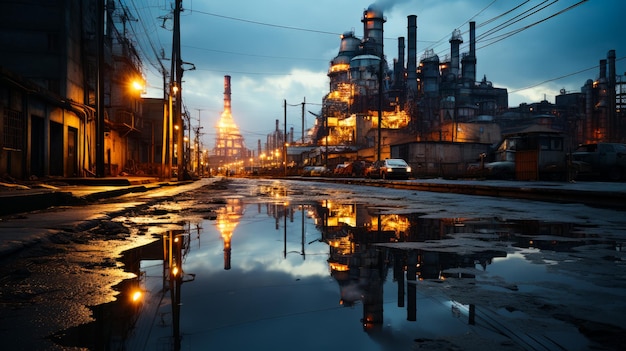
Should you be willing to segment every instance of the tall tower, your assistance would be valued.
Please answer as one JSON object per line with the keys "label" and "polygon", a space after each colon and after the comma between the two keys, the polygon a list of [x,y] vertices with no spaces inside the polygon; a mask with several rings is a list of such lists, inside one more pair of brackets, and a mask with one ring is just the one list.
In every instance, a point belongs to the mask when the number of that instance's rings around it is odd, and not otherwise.
{"label": "tall tower", "polygon": [[240,134],[239,129],[232,116],[231,105],[231,77],[227,74],[224,78],[224,109],[216,127],[216,139],[211,166],[219,172],[224,173],[238,173],[245,165],[248,155],[243,136]]}
{"label": "tall tower", "polygon": [[383,14],[382,10],[377,9],[373,4],[368,9],[364,11],[362,20],[361,21],[364,26],[364,36],[363,40],[364,44],[365,52],[379,57],[382,59],[384,58],[383,41],[383,24],[387,21]]}

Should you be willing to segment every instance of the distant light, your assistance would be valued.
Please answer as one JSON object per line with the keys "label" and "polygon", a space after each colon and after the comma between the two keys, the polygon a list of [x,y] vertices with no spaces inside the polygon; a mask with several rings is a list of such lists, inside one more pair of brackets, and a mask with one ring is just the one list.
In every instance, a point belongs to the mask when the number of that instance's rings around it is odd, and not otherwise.
{"label": "distant light", "polygon": [[141,300],[143,294],[140,290],[136,290],[132,295],[132,297],[131,297],[133,302],[136,302]]}
{"label": "distant light", "polygon": [[142,83],[138,81],[133,81],[132,84],[133,89],[137,90],[138,91],[143,91],[144,89],[144,87]]}

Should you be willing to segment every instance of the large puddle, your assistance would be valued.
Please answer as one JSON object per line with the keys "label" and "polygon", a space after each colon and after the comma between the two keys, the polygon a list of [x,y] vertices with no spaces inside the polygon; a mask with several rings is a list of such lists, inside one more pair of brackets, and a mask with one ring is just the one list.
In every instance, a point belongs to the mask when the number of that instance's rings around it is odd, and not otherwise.
{"label": "large puddle", "polygon": [[136,278],[122,282],[117,302],[94,307],[94,324],[68,332],[67,340],[74,339],[68,334],[93,333],[75,346],[136,350],[266,350],[358,350],[471,349],[479,344],[486,349],[519,350],[586,350],[596,346],[579,323],[607,325],[624,319],[624,282],[615,283],[615,272],[624,272],[623,262],[616,257],[622,246],[587,228],[572,224],[498,218],[430,218],[419,213],[395,213],[393,208],[327,201],[299,204],[275,202],[246,204],[240,198],[231,198],[217,213],[217,217],[186,225],[186,230],[169,231],[154,243],[126,252],[122,260]]}

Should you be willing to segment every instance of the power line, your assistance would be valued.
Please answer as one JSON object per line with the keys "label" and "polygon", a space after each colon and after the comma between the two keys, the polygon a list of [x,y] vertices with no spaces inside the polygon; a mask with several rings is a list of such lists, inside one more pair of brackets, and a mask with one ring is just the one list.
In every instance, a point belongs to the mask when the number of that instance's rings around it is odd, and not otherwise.
{"label": "power line", "polygon": [[547,17],[523,27],[509,32],[504,34],[498,39],[487,44],[482,46],[482,48],[489,46],[507,38],[530,28],[534,26],[564,13],[588,1],[589,0],[582,0],[577,3],[570,6],[551,15]]}
{"label": "power line", "polygon": [[[525,90],[533,88],[544,84],[573,76],[592,70],[597,69],[597,65],[592,67],[586,68],[578,71],[557,77],[542,81],[542,82],[533,85],[518,89],[507,92],[509,93],[516,93]],[[622,57],[618,58],[617,57],[616,62],[626,59],[626,55]]]}
{"label": "power line", "polygon": [[192,10],[192,12],[196,12],[201,14],[237,21],[254,24],[271,27],[293,30],[308,32],[338,36],[342,33],[331,32],[304,28],[289,26],[275,24],[257,21],[250,20],[234,17],[222,15],[217,14],[198,10]]}
{"label": "power line", "polygon": [[279,56],[262,55],[245,53],[228,51],[212,49],[203,48],[194,46],[185,45],[182,47],[206,51],[221,53],[237,55],[253,57],[269,58],[276,59],[300,60],[321,61],[328,61],[328,59],[310,58],[289,57]]}

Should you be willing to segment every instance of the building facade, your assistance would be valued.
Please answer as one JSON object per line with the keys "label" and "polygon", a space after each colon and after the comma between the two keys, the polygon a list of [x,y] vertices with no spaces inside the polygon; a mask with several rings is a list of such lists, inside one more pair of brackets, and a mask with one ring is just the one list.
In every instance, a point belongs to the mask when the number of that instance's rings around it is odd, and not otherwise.
{"label": "building facade", "polygon": [[[58,0],[4,1],[0,2],[0,45],[3,49],[0,62],[0,175],[18,179],[49,177],[95,176],[98,135],[102,133],[106,175],[117,175],[124,171],[137,173],[143,153],[142,131],[144,127],[142,119],[141,89],[133,89],[133,84],[143,82],[141,60],[123,29],[128,16],[125,9],[115,7],[116,2],[108,1],[103,9],[99,0]],[[103,126],[97,130],[97,97],[102,101],[104,120]],[[98,76],[102,77],[102,89],[98,90]]]}

